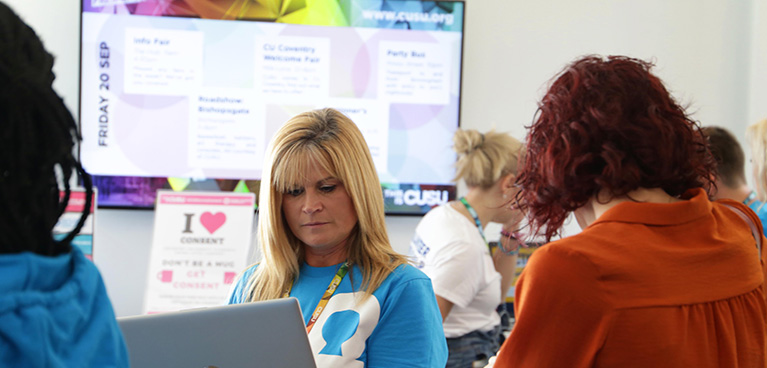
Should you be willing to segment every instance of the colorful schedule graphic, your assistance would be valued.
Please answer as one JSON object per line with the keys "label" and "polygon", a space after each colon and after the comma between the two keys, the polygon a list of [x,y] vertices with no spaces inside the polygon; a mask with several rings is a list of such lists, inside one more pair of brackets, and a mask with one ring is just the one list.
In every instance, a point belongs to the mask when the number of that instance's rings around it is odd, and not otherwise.
{"label": "colorful schedule graphic", "polygon": [[[102,205],[151,207],[154,203],[155,179],[168,179],[160,188],[179,190],[224,190],[222,186],[182,186],[179,182],[196,183],[215,180],[244,181],[243,189],[261,178],[264,152],[271,136],[286,120],[303,111],[333,106],[356,121],[368,142],[381,181],[387,186],[453,186],[455,153],[451,151],[452,135],[458,127],[463,37],[463,2],[385,1],[364,0],[307,2],[257,1],[159,1],[83,0],[80,115],[83,140],[81,155],[85,168],[98,177]],[[420,213],[422,207],[411,207],[412,211]]]}

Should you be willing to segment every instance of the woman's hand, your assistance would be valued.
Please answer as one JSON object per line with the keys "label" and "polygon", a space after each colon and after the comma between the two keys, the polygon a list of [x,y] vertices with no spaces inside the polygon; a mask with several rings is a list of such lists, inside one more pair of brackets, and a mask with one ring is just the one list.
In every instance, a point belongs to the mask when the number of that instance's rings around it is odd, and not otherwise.
{"label": "woman's hand", "polygon": [[516,255],[522,242],[518,233],[514,232],[510,232],[504,229],[503,228],[499,241],[499,247],[498,251],[505,255],[509,256]]}
{"label": "woman's hand", "polygon": [[524,219],[524,213],[517,209],[511,209],[512,214],[505,223],[502,224],[501,236],[499,242],[499,251],[507,255],[515,255],[518,251],[520,245],[524,245],[522,237],[519,232],[521,223]]}

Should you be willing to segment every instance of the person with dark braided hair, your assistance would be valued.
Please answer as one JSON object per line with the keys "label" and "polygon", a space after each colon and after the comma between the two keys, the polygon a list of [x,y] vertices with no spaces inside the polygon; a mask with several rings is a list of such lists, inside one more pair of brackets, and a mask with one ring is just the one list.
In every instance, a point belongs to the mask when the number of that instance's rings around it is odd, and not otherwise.
{"label": "person with dark braided hair", "polygon": [[[53,56],[48,53],[34,31],[28,26],[5,4],[0,3],[0,145],[0,309],[0,367],[129,367],[127,351],[99,270],[70,242],[82,227],[91,208],[92,188],[91,180],[73,153],[74,144],[80,140],[75,121],[61,99],[53,89]],[[74,175],[82,181],[87,198],[83,213],[76,227],[63,239],[55,241],[51,232],[68,204]],[[60,199],[61,187],[66,194]]]}

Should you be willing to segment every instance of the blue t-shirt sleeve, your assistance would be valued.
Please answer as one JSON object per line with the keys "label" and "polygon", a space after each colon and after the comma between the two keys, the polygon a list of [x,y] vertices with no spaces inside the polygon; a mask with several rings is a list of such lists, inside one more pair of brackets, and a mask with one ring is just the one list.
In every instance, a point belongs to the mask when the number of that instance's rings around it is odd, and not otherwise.
{"label": "blue t-shirt sleeve", "polygon": [[257,266],[255,265],[244,270],[231,289],[229,297],[226,304],[240,304],[245,302],[246,287],[250,278],[254,272]]}
{"label": "blue t-shirt sleeve", "polygon": [[749,206],[758,216],[762,224],[763,233],[767,238],[767,205],[766,205],[759,201],[753,201]]}
{"label": "blue t-shirt sleeve", "polygon": [[[430,280],[421,272],[416,270],[410,266],[404,266],[412,269],[406,271],[417,273],[417,277],[407,280],[390,290],[383,307],[381,316],[376,328],[368,341],[366,352],[367,356],[367,367],[436,367],[443,368],[446,364],[448,352],[442,324],[441,316]],[[405,271],[400,268],[394,272]]]}

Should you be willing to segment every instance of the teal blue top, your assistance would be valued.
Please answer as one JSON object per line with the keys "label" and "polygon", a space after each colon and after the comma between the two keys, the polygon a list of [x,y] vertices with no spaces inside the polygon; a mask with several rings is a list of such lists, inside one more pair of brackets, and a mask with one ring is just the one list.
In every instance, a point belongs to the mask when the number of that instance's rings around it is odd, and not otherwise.
{"label": "teal blue top", "polygon": [[76,248],[69,253],[54,257],[41,256],[30,252],[0,255],[0,367],[129,367],[128,354],[101,276],[95,265]]}

